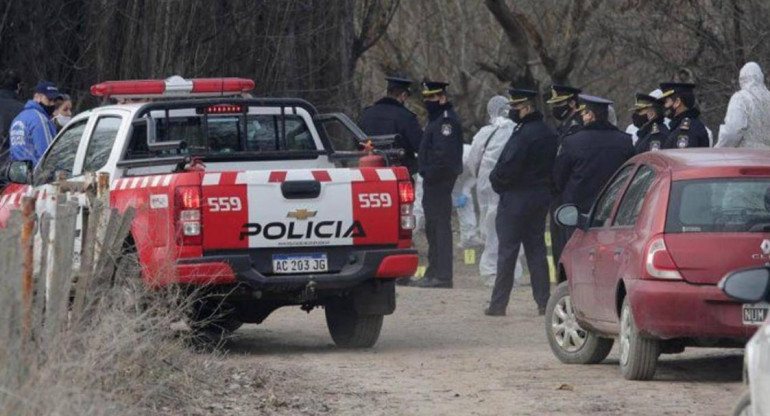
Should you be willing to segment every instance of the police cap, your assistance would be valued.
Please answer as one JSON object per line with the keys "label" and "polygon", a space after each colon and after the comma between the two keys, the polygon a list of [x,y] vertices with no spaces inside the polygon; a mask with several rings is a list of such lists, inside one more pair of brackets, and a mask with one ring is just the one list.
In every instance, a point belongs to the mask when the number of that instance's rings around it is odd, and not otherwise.
{"label": "police cap", "polygon": [[412,92],[410,90],[412,83],[414,82],[410,79],[394,76],[390,76],[385,78],[387,82],[387,89],[396,88],[401,88],[408,92]]}
{"label": "police cap", "polygon": [[634,107],[631,108],[630,111],[634,111],[652,107],[658,104],[658,99],[654,96],[642,93],[637,92],[635,95],[635,102]]}
{"label": "police cap", "polygon": [[691,83],[669,82],[659,84],[662,91],[661,100],[667,97],[684,92],[691,92],[695,89],[695,84]]}
{"label": "police cap", "polygon": [[596,96],[585,94],[579,94],[579,99],[580,105],[577,111],[582,111],[586,109],[593,111],[600,110],[606,110],[613,102],[604,98]]}
{"label": "police cap", "polygon": [[581,89],[569,86],[561,85],[551,85],[551,93],[550,97],[546,101],[547,104],[556,104],[568,101],[568,100],[576,98],[582,91]]}
{"label": "police cap", "polygon": [[524,89],[510,88],[508,92],[510,96],[509,104],[515,104],[527,101],[528,100],[533,100],[537,96],[537,92],[532,90]]}
{"label": "police cap", "polygon": [[446,82],[436,81],[431,81],[425,78],[422,83],[422,96],[428,96],[447,92],[446,91],[446,87],[450,84]]}

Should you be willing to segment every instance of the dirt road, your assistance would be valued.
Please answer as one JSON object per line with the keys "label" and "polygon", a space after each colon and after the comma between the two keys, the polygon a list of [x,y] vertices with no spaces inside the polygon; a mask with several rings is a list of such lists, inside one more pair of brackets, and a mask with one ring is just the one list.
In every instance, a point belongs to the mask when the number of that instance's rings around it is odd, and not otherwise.
{"label": "dirt road", "polygon": [[602,364],[590,366],[566,366],[556,360],[549,349],[544,333],[543,318],[538,316],[528,287],[519,288],[514,295],[506,317],[490,318],[481,314],[490,291],[472,277],[459,277],[453,290],[399,288],[397,313],[386,318],[380,341],[374,349],[363,351],[341,351],[334,347],[326,329],[323,311],[317,310],[308,315],[297,309],[279,310],[261,326],[244,326],[227,345],[226,365],[243,370],[260,368],[270,372],[278,397],[288,397],[285,413],[368,415],[404,415],[601,414],[645,415],[672,414],[726,415],[742,390],[741,380],[742,350],[691,349],[680,355],[663,357],[654,382],[630,382],[623,380],[619,372],[617,350]]}

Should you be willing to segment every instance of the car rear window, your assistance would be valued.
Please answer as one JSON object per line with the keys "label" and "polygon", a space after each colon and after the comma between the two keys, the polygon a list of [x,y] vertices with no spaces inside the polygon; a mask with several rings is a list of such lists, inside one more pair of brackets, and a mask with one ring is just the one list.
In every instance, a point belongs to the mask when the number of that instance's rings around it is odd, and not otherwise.
{"label": "car rear window", "polygon": [[770,178],[745,179],[741,178],[726,178],[683,181],[673,182],[666,223],[666,233],[719,232],[761,232],[770,231]]}

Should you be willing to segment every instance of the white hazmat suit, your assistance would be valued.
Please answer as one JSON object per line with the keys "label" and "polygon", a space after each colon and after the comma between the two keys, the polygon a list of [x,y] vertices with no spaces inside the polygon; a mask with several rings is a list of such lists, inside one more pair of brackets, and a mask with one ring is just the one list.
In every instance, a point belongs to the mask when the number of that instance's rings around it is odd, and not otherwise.
{"label": "white hazmat suit", "polygon": [[[508,118],[509,103],[507,98],[500,96],[494,96],[488,103],[487,108],[491,123],[481,128],[474,137],[471,146],[466,165],[470,172],[476,176],[476,191],[478,199],[480,214],[480,231],[481,237],[484,241],[484,250],[479,261],[479,270],[480,274],[487,284],[493,284],[496,276],[498,253],[498,239],[496,231],[495,222],[499,200],[499,195],[493,191],[489,177],[505,145],[512,134],[516,124]],[[521,265],[517,262],[515,276],[515,280],[519,279],[522,273]]]}
{"label": "white hazmat suit", "polygon": [[460,248],[469,248],[475,246],[481,246],[483,243],[479,236],[476,208],[472,191],[476,182],[476,178],[470,171],[466,163],[472,146],[464,143],[463,148],[463,171],[456,181],[452,193],[452,199],[457,213],[460,230],[460,241],[457,246]]}
{"label": "white hazmat suit", "polygon": [[765,84],[764,75],[759,65],[754,62],[749,62],[743,66],[739,74],[740,91],[736,92],[730,99],[724,121],[719,130],[718,141],[715,147],[734,147],[758,149],[770,149],[770,110],[770,93]]}

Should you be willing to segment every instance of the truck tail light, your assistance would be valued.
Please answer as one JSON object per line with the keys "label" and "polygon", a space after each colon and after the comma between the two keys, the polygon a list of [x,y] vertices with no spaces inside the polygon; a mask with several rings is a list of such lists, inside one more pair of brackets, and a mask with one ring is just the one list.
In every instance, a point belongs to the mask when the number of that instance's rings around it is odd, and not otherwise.
{"label": "truck tail light", "polygon": [[398,184],[400,211],[400,226],[399,239],[412,239],[412,230],[414,230],[416,226],[416,221],[413,212],[413,205],[415,198],[414,187],[411,181],[400,181]]}
{"label": "truck tail light", "polygon": [[182,186],[175,189],[175,214],[177,225],[177,239],[179,244],[187,246],[190,245],[202,245],[201,202],[201,189],[197,186]]}
{"label": "truck tail light", "polygon": [[645,267],[646,273],[649,278],[672,280],[682,280],[682,277],[675,262],[669,252],[662,236],[657,236],[649,244],[645,261]]}

